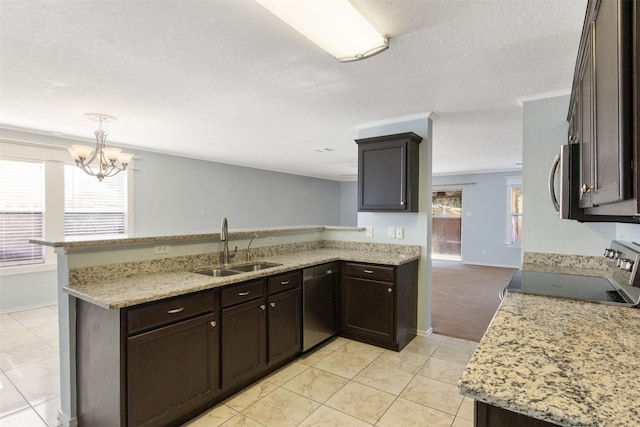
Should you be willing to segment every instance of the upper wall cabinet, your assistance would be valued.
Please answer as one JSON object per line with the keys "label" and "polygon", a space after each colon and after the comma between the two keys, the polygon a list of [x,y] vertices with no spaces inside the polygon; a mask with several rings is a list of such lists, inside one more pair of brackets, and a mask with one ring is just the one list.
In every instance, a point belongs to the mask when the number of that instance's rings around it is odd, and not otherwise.
{"label": "upper wall cabinet", "polygon": [[579,205],[592,220],[597,220],[598,216],[627,216],[629,221],[635,222],[633,216],[639,213],[639,193],[640,183],[637,170],[638,160],[638,128],[639,124],[638,99],[638,58],[639,54],[638,31],[638,2],[623,0],[589,0],[575,71],[569,114],[569,143],[580,144]]}
{"label": "upper wall cabinet", "polygon": [[419,144],[423,139],[419,136],[411,132],[356,140],[358,147],[358,211],[414,212],[418,212],[419,151]]}

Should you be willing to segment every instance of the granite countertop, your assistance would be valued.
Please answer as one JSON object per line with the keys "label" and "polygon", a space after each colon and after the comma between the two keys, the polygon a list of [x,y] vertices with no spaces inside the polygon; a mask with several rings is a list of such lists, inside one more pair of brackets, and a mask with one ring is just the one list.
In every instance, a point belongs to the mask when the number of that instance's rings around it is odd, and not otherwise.
{"label": "granite countertop", "polygon": [[280,263],[280,266],[253,272],[244,273],[223,277],[215,277],[189,272],[172,272],[144,275],[109,281],[88,281],[64,287],[64,291],[78,298],[107,309],[117,309],[170,297],[223,286],[312,266],[333,261],[350,261],[389,265],[399,265],[419,259],[419,254],[404,254],[351,249],[324,248],[263,257],[253,261]]}
{"label": "granite countertop", "polygon": [[640,370],[638,354],[640,347],[640,310],[636,309],[525,294],[507,294],[480,344],[466,368],[458,384],[460,393],[479,401],[531,417],[564,426],[625,426],[640,425],[640,390],[637,375]]}

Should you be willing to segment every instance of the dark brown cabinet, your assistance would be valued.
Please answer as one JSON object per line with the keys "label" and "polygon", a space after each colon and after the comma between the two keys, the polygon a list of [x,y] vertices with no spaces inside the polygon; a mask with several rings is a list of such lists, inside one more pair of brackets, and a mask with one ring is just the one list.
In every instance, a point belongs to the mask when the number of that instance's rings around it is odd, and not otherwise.
{"label": "dark brown cabinet", "polygon": [[397,267],[345,262],[341,270],[342,279],[341,304],[341,327],[343,336],[398,351],[416,336],[417,328],[417,260]]}
{"label": "dark brown cabinet", "polygon": [[419,144],[423,139],[419,136],[411,132],[356,140],[358,147],[358,211],[383,211],[418,212],[419,164]]}
{"label": "dark brown cabinet", "polygon": [[219,352],[217,318],[216,314],[208,314],[180,322],[128,338],[127,346],[128,352],[127,374],[128,386],[128,426],[149,426],[164,425],[213,398],[219,391],[218,373],[219,369],[218,356]]}
{"label": "dark brown cabinet", "polygon": [[178,424],[184,416],[213,401],[219,394],[219,301],[217,291],[205,291],[121,310],[108,310],[81,300],[77,300],[77,352],[78,424],[97,427],[128,426],[162,426]]}
{"label": "dark brown cabinet", "polygon": [[555,424],[536,419],[481,402],[475,400],[474,407],[474,427],[511,427],[515,426],[522,427],[547,427],[558,426]]}
{"label": "dark brown cabinet", "polygon": [[221,295],[222,303],[221,325],[222,371],[222,388],[227,388],[236,386],[263,374],[268,370],[295,357],[301,350],[301,313],[300,270],[271,277],[266,280],[260,280],[243,283],[224,288]]}
{"label": "dark brown cabinet", "polygon": [[267,361],[266,356],[267,344],[266,327],[267,315],[264,289],[265,285],[264,280],[259,280],[228,287],[222,290],[221,339],[222,354],[221,359],[221,383],[223,388],[233,386],[253,377],[266,368]]}
{"label": "dark brown cabinet", "polygon": [[589,0],[576,66],[569,115],[569,143],[580,144],[579,205],[591,220],[597,220],[597,215],[628,215],[630,223],[634,221],[632,217],[640,212],[638,202],[639,181],[637,172],[634,167],[638,159],[638,80],[637,73],[638,51],[638,3],[624,0]]}

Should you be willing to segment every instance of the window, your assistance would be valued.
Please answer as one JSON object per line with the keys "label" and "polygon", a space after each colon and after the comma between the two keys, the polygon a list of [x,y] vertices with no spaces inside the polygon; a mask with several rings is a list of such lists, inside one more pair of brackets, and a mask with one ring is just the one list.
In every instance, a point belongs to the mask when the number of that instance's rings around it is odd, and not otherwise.
{"label": "window", "polygon": [[508,213],[510,222],[509,227],[509,234],[507,244],[514,245],[520,245],[522,242],[522,225],[523,203],[523,198],[522,185],[519,184],[512,183],[508,185],[508,191],[509,211]]}
{"label": "window", "polygon": [[35,162],[0,160],[0,266],[4,267],[17,265],[43,263],[44,259],[42,246],[28,243],[30,238],[42,238],[43,234],[44,192],[44,177],[43,166],[41,162]]}
{"label": "window", "polygon": [[65,236],[108,234],[124,234],[126,230],[127,199],[126,192],[127,185],[126,181],[127,173],[121,173],[99,182],[95,177],[86,174],[76,166],[66,165],[65,170]]}

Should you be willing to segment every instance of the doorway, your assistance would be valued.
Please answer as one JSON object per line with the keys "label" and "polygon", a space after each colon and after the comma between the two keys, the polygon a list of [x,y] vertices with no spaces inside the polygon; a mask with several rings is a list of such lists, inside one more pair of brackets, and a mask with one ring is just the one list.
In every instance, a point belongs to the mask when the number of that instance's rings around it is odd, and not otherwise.
{"label": "doorway", "polygon": [[461,230],[462,208],[462,190],[456,189],[457,190],[438,191],[434,191],[432,195],[432,258],[461,260]]}

